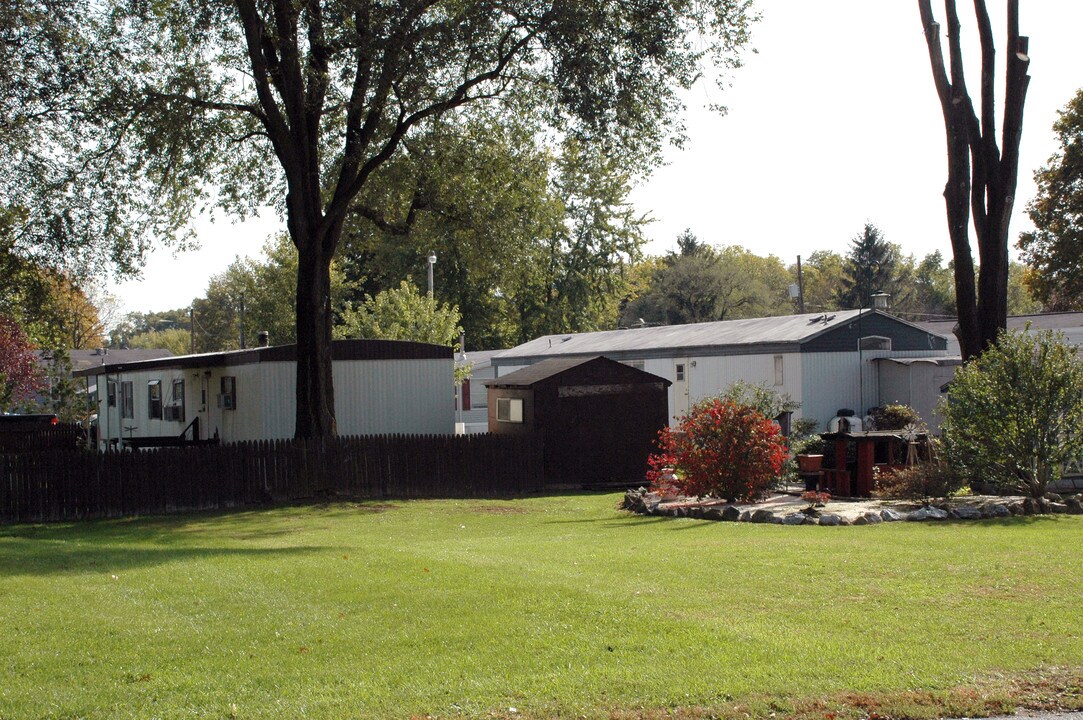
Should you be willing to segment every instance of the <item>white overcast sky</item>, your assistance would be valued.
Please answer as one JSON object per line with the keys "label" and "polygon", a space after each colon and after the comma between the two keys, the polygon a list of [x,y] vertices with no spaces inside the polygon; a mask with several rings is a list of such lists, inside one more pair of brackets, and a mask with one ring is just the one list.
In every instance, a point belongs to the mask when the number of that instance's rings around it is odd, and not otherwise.
{"label": "white overcast sky", "polygon": [[[665,165],[631,195],[636,208],[650,217],[648,253],[660,254],[674,247],[676,236],[687,227],[709,244],[740,244],[761,255],[775,254],[788,264],[821,248],[844,252],[866,221],[876,224],[889,240],[920,257],[937,249],[950,258],[942,193],[946,172],[944,131],[915,0],[757,0],[762,19],[754,28],[752,43],[759,53],[749,55],[724,92],[704,82],[687,97],[687,145],[667,152]],[[1056,148],[1051,128],[1060,110],[1083,84],[1083,0],[1020,0],[1020,30],[1030,37],[1030,82],[1026,104],[1016,209],[1010,232],[1013,239],[1029,225],[1023,210],[1035,191],[1031,176]],[[111,287],[124,312],[182,308],[204,292],[209,276],[222,272],[236,256],[257,256],[266,237],[285,226],[271,213],[239,226],[224,218],[197,226],[202,248],[174,256],[169,250],[151,256],[140,279]],[[1003,0],[989,0],[997,41],[999,71],[1004,50]],[[966,56],[969,88],[976,94],[978,59],[973,45]],[[709,102],[725,104],[730,112],[723,117],[704,108]],[[965,22],[973,3],[959,0],[959,11]],[[976,43],[975,31],[964,26],[964,38]],[[933,0],[934,11],[942,21],[942,3]],[[1003,81],[996,85],[999,114]]]}

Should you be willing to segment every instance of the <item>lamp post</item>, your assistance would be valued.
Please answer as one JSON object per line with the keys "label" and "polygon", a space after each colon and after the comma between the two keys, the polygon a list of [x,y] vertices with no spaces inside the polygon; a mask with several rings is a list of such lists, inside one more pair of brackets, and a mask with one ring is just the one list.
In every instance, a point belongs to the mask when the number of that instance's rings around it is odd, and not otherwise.
{"label": "lamp post", "polygon": [[434,271],[434,266],[436,262],[436,257],[435,252],[431,251],[427,258],[428,288],[428,295],[432,298],[434,290],[434,279],[433,275]]}

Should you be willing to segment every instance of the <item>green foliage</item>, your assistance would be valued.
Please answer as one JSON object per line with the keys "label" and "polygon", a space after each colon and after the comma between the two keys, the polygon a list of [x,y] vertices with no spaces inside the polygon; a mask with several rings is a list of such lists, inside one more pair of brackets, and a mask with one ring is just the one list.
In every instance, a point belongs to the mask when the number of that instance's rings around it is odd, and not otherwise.
{"label": "green foliage", "polygon": [[801,403],[792,399],[788,393],[776,390],[761,383],[753,383],[740,380],[731,384],[720,397],[744,405],[751,406],[767,418],[773,419],[784,413],[792,413],[800,409]]}
{"label": "green foliage", "polygon": [[1051,310],[1077,310],[1083,308],[1083,89],[1080,89],[1061,112],[1053,127],[1060,149],[1033,175],[1039,191],[1026,209],[1035,229],[1020,234],[1018,244],[1023,260],[1035,270],[1028,275],[1027,282],[1035,297]]}
{"label": "green foliage", "polygon": [[174,355],[188,355],[191,351],[191,335],[188,329],[174,327],[161,330],[151,330],[131,336],[126,340],[126,347],[133,349],[167,349]]}
{"label": "green foliage", "polygon": [[[196,330],[195,343],[197,352],[210,352],[236,349],[240,347],[240,338],[243,329],[246,347],[254,347],[258,332],[267,331],[274,346],[296,342],[296,311],[298,254],[288,236],[283,234],[270,239],[264,244],[262,258],[238,258],[221,273],[210,278],[205,296],[193,301]],[[333,262],[329,270],[331,305],[336,309],[341,306],[345,288],[343,274]],[[242,302],[244,307],[244,322],[242,328],[241,319]]]}
{"label": "green foliage", "polygon": [[793,308],[786,291],[790,281],[786,268],[776,256],[761,257],[739,246],[717,248],[701,243],[687,230],[679,241],[681,252],[664,257],[664,264],[656,268],[648,290],[626,303],[621,316],[621,325],[632,326],[641,318],[651,324],[680,324],[768,316],[789,313]]}
{"label": "green foliage", "polygon": [[422,293],[410,282],[404,280],[398,288],[381,292],[374,297],[368,296],[361,305],[347,305],[341,314],[342,321],[335,329],[335,338],[362,338],[403,340],[452,346],[456,344],[462,330],[459,325],[460,315],[457,308],[441,303],[433,297]]}
{"label": "green foliage", "polygon": [[873,408],[871,415],[877,430],[899,430],[911,425],[916,426],[922,423],[920,415],[911,407],[904,404],[887,404],[881,407]]}
{"label": "green foliage", "polygon": [[474,110],[430,125],[375,176],[363,198],[366,203],[394,207],[393,213],[356,215],[349,222],[340,257],[348,279],[357,288],[351,300],[396,287],[403,277],[419,274],[429,252],[435,252],[434,284],[437,297],[460,308],[470,347],[504,347],[547,333],[585,331],[613,326],[619,299],[626,293],[625,266],[639,257],[643,222],[626,203],[632,180],[627,168],[616,157],[568,139],[556,152],[545,148],[521,119]]}
{"label": "green foliage", "polygon": [[1064,343],[1062,334],[1027,332],[1002,332],[996,344],[956,372],[947,401],[941,401],[940,411],[945,419],[942,426],[948,459],[965,475],[1007,489],[1039,497],[1045,494],[1047,485],[1058,478],[1064,463],[1077,458],[1083,449],[1083,364],[1073,347]]}
{"label": "green foliage", "polygon": [[[834,251],[817,250],[802,261],[802,280],[805,308],[807,312],[814,312],[839,309],[837,291],[842,285],[845,269],[845,258]],[[797,283],[797,268],[795,263],[790,268],[793,283]]]}

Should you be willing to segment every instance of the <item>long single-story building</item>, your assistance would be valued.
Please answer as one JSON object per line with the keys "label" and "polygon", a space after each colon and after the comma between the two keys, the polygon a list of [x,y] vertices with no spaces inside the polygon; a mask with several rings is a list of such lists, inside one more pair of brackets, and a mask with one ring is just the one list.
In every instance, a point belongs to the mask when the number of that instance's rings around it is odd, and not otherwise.
{"label": "long single-story building", "polygon": [[[294,435],[296,403],[296,345],[288,345],[99,365],[75,372],[98,390],[98,447],[123,446],[127,441],[185,435],[192,440],[218,439],[223,442],[290,438]],[[332,343],[336,417],[339,435],[402,434],[451,434],[454,429],[454,389],[452,348],[431,344],[381,340],[340,340]]]}
{"label": "long single-story building", "polygon": [[669,380],[669,418],[683,414],[695,401],[724,391],[737,380],[763,385],[785,392],[803,405],[797,416],[815,419],[823,430],[843,407],[863,415],[868,408],[880,404],[880,374],[872,361],[878,358],[936,357],[946,355],[947,339],[885,312],[867,309],[572,334],[546,335],[495,355],[490,359],[497,378],[549,358],[605,356]]}

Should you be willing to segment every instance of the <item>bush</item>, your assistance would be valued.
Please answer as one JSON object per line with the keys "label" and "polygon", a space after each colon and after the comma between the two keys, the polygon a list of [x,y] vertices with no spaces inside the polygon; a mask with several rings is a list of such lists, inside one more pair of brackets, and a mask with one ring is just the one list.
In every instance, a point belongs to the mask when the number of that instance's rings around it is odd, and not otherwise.
{"label": "bush", "polygon": [[889,404],[882,407],[872,408],[870,414],[877,430],[899,430],[911,425],[920,425],[922,421],[919,414],[912,407],[902,404]]}
{"label": "bush", "polygon": [[[690,496],[715,496],[734,501],[752,500],[764,494],[779,477],[787,457],[787,448],[778,425],[754,407],[722,398],[712,398],[696,404],[680,421],[677,428],[664,428],[659,434],[659,452],[649,458],[650,469],[646,478],[653,483],[668,482],[677,486],[682,494]],[[666,468],[676,469],[675,478],[667,478]]]}
{"label": "bush", "polygon": [[965,478],[956,471],[950,464],[934,460],[897,470],[884,472],[877,482],[877,492],[885,498],[927,501],[934,498],[945,498],[961,489],[965,483]]}
{"label": "bush", "polygon": [[958,371],[952,381],[948,398],[941,401],[940,412],[946,417],[942,427],[948,459],[960,472],[1008,491],[1043,497],[1049,483],[1058,479],[1063,465],[1083,452],[1083,364],[1076,355],[1075,348],[1064,343],[1062,335],[1047,331],[1039,333],[1002,331],[996,344]]}

